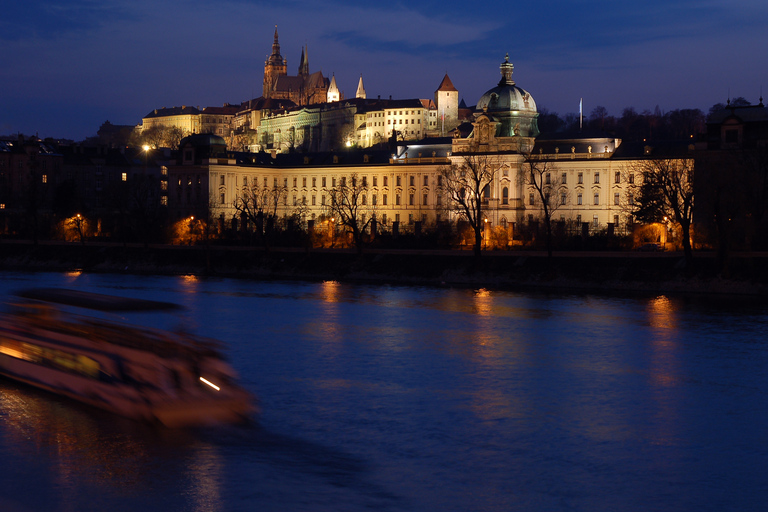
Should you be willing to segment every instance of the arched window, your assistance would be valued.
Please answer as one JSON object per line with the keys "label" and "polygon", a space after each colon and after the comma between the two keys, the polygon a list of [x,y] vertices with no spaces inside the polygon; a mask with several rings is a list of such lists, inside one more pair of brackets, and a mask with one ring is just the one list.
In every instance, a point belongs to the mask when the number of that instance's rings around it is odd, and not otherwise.
{"label": "arched window", "polygon": [[502,190],[502,204],[504,205],[508,205],[509,203],[509,192],[508,187],[504,187]]}

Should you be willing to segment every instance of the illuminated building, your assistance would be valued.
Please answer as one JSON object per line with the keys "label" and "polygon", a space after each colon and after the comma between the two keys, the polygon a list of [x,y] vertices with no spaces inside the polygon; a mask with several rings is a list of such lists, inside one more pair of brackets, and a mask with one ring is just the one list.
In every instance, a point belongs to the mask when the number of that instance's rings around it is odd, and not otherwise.
{"label": "illuminated building", "polygon": [[[546,189],[556,198],[551,219],[559,229],[574,234],[590,234],[604,229],[610,234],[627,230],[631,225],[630,214],[634,191],[642,178],[633,170],[638,160],[658,155],[655,147],[622,143],[620,139],[580,134],[574,136],[540,137],[536,103],[530,93],[516,85],[512,78],[513,68],[507,56],[500,66],[501,80],[478,100],[471,123],[458,126],[459,117],[458,93],[446,74],[432,100],[389,100],[357,98],[270,113],[260,119],[256,146],[261,153],[238,153],[221,149],[215,157],[210,148],[200,148],[211,155],[192,164],[186,157],[169,171],[172,175],[169,194],[170,215],[179,219],[191,214],[191,206],[173,200],[199,197],[212,216],[228,222],[239,219],[234,204],[249,186],[283,190],[277,210],[278,217],[301,216],[305,222],[329,217],[328,192],[345,177],[355,176],[366,184],[365,200],[369,213],[377,218],[380,229],[391,229],[394,221],[402,232],[457,219],[449,210],[440,172],[442,166],[459,163],[465,155],[491,155],[497,167],[494,179],[483,192],[483,207],[488,226],[506,229],[512,236],[524,226],[534,226],[541,221],[542,207],[535,190],[525,182],[528,162],[547,164]],[[444,132],[452,124],[452,138],[425,139],[432,134]]]}

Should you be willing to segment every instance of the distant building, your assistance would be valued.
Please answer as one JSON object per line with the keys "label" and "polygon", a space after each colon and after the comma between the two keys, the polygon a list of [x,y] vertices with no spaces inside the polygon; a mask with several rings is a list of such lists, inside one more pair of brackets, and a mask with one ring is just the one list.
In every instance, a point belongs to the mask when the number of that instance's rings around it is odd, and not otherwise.
{"label": "distant building", "polygon": [[271,54],[266,60],[264,69],[263,98],[281,99],[290,100],[301,106],[327,102],[330,83],[329,79],[323,76],[321,71],[310,73],[308,59],[308,45],[302,51],[297,75],[293,76],[287,74],[287,61],[280,53],[280,46],[278,40],[278,32],[276,26]]}

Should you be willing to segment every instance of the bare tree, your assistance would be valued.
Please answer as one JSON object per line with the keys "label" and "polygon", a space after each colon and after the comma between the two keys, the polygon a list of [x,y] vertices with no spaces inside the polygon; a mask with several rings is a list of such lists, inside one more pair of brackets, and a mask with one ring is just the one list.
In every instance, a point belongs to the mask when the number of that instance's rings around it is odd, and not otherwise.
{"label": "bare tree", "polygon": [[540,208],[545,225],[546,235],[546,245],[548,257],[552,258],[552,219],[554,214],[561,206],[565,206],[568,198],[567,190],[553,163],[529,153],[524,155],[524,161],[519,178],[524,186],[532,196],[533,201],[529,200],[529,207],[532,202],[534,207]]}
{"label": "bare tree", "polygon": [[336,219],[336,224],[342,225],[351,233],[358,253],[362,252],[365,231],[375,216],[376,207],[372,203],[369,193],[366,177],[360,178],[355,172],[349,176],[341,177],[332,188],[328,190],[329,196],[329,208],[331,213]]}
{"label": "bare tree", "polygon": [[487,154],[469,152],[449,165],[441,166],[438,170],[442,183],[443,192],[448,201],[447,207],[461,218],[467,221],[474,233],[474,253],[476,257],[480,258],[482,247],[482,234],[485,224],[484,206],[487,205],[490,194],[490,189],[500,165],[498,157]]}
{"label": "bare tree", "polygon": [[636,201],[635,215],[639,220],[652,221],[661,221],[653,216],[664,216],[672,219],[681,227],[682,242],[686,261],[690,263],[693,257],[690,235],[694,203],[693,170],[694,163],[692,159],[670,159],[659,158],[639,160],[632,168],[642,177],[642,182],[638,189],[640,193]]}
{"label": "bare tree", "polygon": [[243,220],[248,221],[255,225],[259,237],[264,245],[265,249],[269,251],[269,237],[277,219],[277,211],[281,202],[287,195],[287,186],[278,186],[276,182],[273,187],[268,187],[266,181],[260,186],[257,179],[253,179],[249,186],[244,187],[242,193],[236,197],[233,206]]}

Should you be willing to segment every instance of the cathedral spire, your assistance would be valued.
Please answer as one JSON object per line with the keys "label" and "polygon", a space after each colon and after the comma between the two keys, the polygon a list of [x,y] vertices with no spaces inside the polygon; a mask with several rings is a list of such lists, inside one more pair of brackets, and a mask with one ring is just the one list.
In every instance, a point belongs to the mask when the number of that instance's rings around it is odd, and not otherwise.
{"label": "cathedral spire", "polygon": [[278,32],[277,25],[275,25],[274,41],[272,47],[272,55],[275,56],[279,56],[280,54],[280,47],[278,39]]}
{"label": "cathedral spire", "polygon": [[308,53],[308,45],[305,44],[305,48],[302,49],[302,52],[298,72],[299,76],[309,76]]}
{"label": "cathedral spire", "polygon": [[327,91],[327,102],[333,102],[340,101],[340,94],[335,78],[335,73],[332,77],[329,87]]}
{"label": "cathedral spire", "polygon": [[356,98],[366,99],[366,93],[364,88],[362,75],[361,73],[356,93]]}

